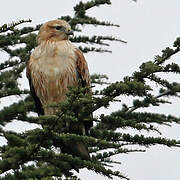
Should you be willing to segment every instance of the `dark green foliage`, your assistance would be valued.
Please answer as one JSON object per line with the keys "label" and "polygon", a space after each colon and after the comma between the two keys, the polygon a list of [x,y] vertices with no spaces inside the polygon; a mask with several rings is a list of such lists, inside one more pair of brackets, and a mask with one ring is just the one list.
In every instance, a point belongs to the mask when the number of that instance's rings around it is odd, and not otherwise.
{"label": "dark green foliage", "polygon": [[[178,98],[178,94],[180,91],[180,86],[178,82],[170,82],[161,75],[164,73],[173,73],[179,75],[180,71],[179,65],[174,63],[167,63],[172,56],[180,51],[180,37],[175,41],[173,48],[167,48],[162,51],[162,55],[155,56],[154,61],[149,61],[142,64],[139,69],[130,76],[113,83],[107,82],[108,78],[106,75],[92,74],[92,88],[97,85],[107,85],[104,89],[95,91],[92,96],[85,94],[88,90],[80,87],[73,87],[69,89],[68,97],[66,101],[60,104],[54,104],[51,106],[59,106],[59,112],[53,116],[33,116],[28,113],[36,112],[32,98],[29,94],[29,90],[20,90],[18,81],[21,77],[32,50],[36,45],[36,32],[41,25],[34,27],[25,27],[21,29],[16,28],[17,25],[31,21],[21,21],[0,27],[0,48],[8,54],[9,59],[2,59],[0,66],[0,98],[11,96],[23,95],[26,96],[18,102],[3,108],[0,112],[0,135],[7,140],[7,144],[0,146],[0,172],[2,180],[29,179],[40,179],[49,180],[54,178],[61,179],[64,174],[65,179],[78,180],[72,170],[78,171],[82,168],[86,168],[109,178],[116,176],[120,178],[129,179],[119,172],[114,172],[109,166],[119,162],[112,160],[111,157],[120,153],[143,152],[146,150],[137,148],[137,144],[141,147],[147,147],[158,144],[170,147],[179,147],[180,141],[168,139],[164,137],[150,137],[143,135],[142,130],[149,132],[154,131],[161,134],[156,126],[161,125],[170,125],[174,123],[180,124],[180,118],[169,115],[145,112],[133,112],[141,108],[146,108],[150,106],[159,106],[165,103],[171,103],[163,98],[174,96]],[[85,3],[80,3],[74,7],[75,17],[66,16],[60,17],[69,21],[74,31],[83,31],[78,25],[87,24],[110,26],[119,26],[115,24],[98,20],[94,17],[87,16],[87,10],[97,6],[111,4],[110,0],[95,0]],[[97,44],[107,47],[109,42],[114,41],[126,42],[114,37],[102,36],[76,36],[71,38],[72,42],[89,44],[93,47],[78,47],[84,52],[94,51],[99,52],[110,52],[110,50],[96,48],[93,46]],[[73,156],[69,154],[60,153],[59,149],[62,143],[72,144],[81,141],[88,146],[91,156],[91,160],[84,160],[79,157]],[[68,122],[78,126],[85,121],[93,121],[94,125],[88,136],[82,136],[76,133],[72,134],[68,133],[68,129],[63,125]],[[6,130],[3,127],[14,120],[26,122],[38,125],[35,129],[20,133]],[[92,117],[90,114],[103,107],[108,108],[112,102],[119,102],[119,111],[106,115],[101,114],[99,117]],[[120,101],[123,96],[128,96],[132,98],[132,106]],[[123,133],[122,129],[130,128],[138,130],[139,134]],[[154,92],[153,87],[155,83],[160,93]],[[11,47],[16,45],[22,46],[12,49]],[[10,174],[9,170],[12,170]]]}
{"label": "dark green foliage", "polygon": [[8,30],[12,31],[16,31],[15,27],[23,23],[30,22],[32,21],[30,20],[19,20],[21,21],[10,23],[12,24],[5,24],[1,26],[0,27],[0,33],[7,32]]}

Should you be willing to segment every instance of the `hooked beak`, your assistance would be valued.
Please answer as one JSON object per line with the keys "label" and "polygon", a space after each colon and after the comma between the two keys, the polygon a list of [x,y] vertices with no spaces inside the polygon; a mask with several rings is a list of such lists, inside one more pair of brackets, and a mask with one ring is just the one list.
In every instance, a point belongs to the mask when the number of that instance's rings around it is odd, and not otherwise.
{"label": "hooked beak", "polygon": [[73,35],[74,34],[73,31],[69,31],[65,34],[69,35]]}

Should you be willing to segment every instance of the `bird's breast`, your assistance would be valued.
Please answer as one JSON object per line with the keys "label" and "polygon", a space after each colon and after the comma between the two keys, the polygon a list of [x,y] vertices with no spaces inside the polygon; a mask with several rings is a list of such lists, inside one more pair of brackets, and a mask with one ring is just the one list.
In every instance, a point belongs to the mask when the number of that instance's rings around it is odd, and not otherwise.
{"label": "bird's breast", "polygon": [[63,43],[51,43],[43,44],[37,47],[32,54],[32,62],[31,60],[30,64],[32,67],[34,75],[34,80],[33,85],[34,83],[37,87],[38,91],[37,93],[40,98],[44,101],[43,104],[45,104],[53,102],[59,102],[64,100],[69,86],[73,86],[77,84],[76,56],[74,52],[74,48],[69,42]]}
{"label": "bird's breast", "polygon": [[73,71],[76,67],[76,58],[73,45],[71,45],[71,43],[67,41],[63,42],[59,41],[61,42],[51,42],[44,43],[35,49],[35,50],[32,55],[34,60],[35,60],[38,67],[40,69],[45,73],[49,75],[54,75],[63,73],[66,71]]}

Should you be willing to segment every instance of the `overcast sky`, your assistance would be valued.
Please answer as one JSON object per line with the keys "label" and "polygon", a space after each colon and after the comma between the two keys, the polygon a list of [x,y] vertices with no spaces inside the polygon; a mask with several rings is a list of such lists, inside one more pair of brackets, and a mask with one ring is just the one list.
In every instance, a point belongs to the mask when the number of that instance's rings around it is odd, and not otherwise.
{"label": "overcast sky", "polygon": [[[90,73],[103,73],[108,75],[111,81],[121,80],[124,76],[129,75],[139,67],[143,61],[147,61],[152,60],[155,55],[160,54],[161,50],[168,46],[172,45],[175,39],[179,36],[180,24],[179,20],[180,14],[180,0],[140,0],[136,3],[130,0],[112,0],[112,5],[107,7],[107,5],[89,10],[89,14],[103,20],[110,21],[120,25],[120,28],[88,27],[84,27],[83,33],[90,35],[98,34],[102,35],[113,35],[129,42],[126,44],[114,42],[109,48],[112,52],[112,54],[104,53],[105,54],[91,53],[85,55],[89,65]],[[119,155],[114,158],[123,163],[114,168],[123,172],[133,180],[180,180],[179,170],[180,154],[180,149],[176,148],[169,148],[162,146],[155,146],[142,153],[133,153],[129,155]],[[49,1],[39,0],[33,0],[29,1],[21,0],[7,0],[1,2],[0,18],[0,25],[14,21],[24,19],[30,19],[34,22],[28,25],[35,25],[66,15],[72,15],[73,11],[73,6],[80,0],[53,0]],[[151,108],[147,110],[154,112],[170,114],[180,116],[180,110],[179,112],[180,103],[179,99],[172,99],[173,105],[164,105],[160,108]],[[180,126],[174,124],[172,128],[166,127],[161,127],[159,128],[167,137],[180,139]],[[90,173],[83,170],[80,176],[84,180],[95,179],[104,180],[105,178],[94,173]],[[26,125],[22,124],[19,126],[13,124],[9,126],[9,129],[26,129]],[[177,64],[180,59],[180,55],[176,55],[173,59]],[[109,113],[113,109],[118,109],[118,106],[113,105],[108,111]],[[7,99],[3,99],[0,106],[2,109],[2,104],[7,101]],[[23,80],[24,86],[27,86],[27,80]],[[167,77],[174,81],[174,76]],[[14,100],[13,96],[9,100],[9,102]],[[125,132],[133,131],[131,129]],[[133,133],[137,133],[135,130]]]}

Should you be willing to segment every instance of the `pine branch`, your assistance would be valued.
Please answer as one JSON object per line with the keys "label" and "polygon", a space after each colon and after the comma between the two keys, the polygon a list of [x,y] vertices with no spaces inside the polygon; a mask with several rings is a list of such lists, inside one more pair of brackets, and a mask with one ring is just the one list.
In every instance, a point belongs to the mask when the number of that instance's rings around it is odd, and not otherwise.
{"label": "pine branch", "polygon": [[125,43],[127,43],[127,42],[113,37],[111,36],[92,36],[90,39],[89,36],[75,36],[70,39],[72,42],[80,43],[78,42],[83,43],[90,43],[95,44],[93,43],[102,45],[106,46],[110,46],[109,45],[108,43],[104,43],[102,40],[117,41]]}
{"label": "pine branch", "polygon": [[7,60],[4,62],[0,64],[0,69],[1,71],[11,67],[13,67],[22,63],[22,61],[17,59],[15,60],[9,60],[11,59]]}
{"label": "pine branch", "polygon": [[79,17],[81,18],[85,16],[87,10],[93,7],[96,7],[100,5],[106,4],[110,5],[111,4],[110,0],[91,0],[93,1],[89,1],[85,3],[84,3],[80,1],[79,4],[77,4],[74,8],[75,13],[75,17]]}
{"label": "pine branch", "polygon": [[9,24],[5,24],[1,26],[0,27],[0,33],[7,32],[8,30],[12,31],[16,30],[14,28],[19,25],[24,23],[31,22],[32,22],[30,19],[28,20],[22,20],[15,22],[13,22]]}
{"label": "pine branch", "polygon": [[132,136],[129,134],[123,134],[122,139],[120,140],[125,141],[132,142],[139,145],[142,145],[146,146],[158,144],[165,145],[169,147],[180,147],[180,141],[172,140],[170,140],[165,138],[157,137],[159,138],[150,137],[146,137],[142,135],[138,136],[140,135],[136,135]]}
{"label": "pine branch", "polygon": [[[178,84],[176,87],[172,87],[172,89],[169,89],[163,92],[158,95],[153,97],[154,101],[163,103],[167,103],[167,101],[159,101],[158,99],[165,96],[174,95],[178,92],[180,92],[180,88]],[[139,105],[136,104],[136,106],[133,106],[129,108],[128,109],[127,113],[130,113],[141,107],[149,107],[150,103],[151,105],[152,103],[150,100],[145,106],[144,102],[146,101],[147,102],[145,98],[144,100],[140,101],[142,102],[137,104]]]}
{"label": "pine branch", "polygon": [[[103,74],[94,74],[92,75],[91,76],[91,83],[94,84],[101,84],[99,85],[107,84],[111,84],[105,81],[108,80],[108,79],[107,75]],[[96,94],[95,92],[94,94]]]}
{"label": "pine branch", "polygon": [[17,119],[21,117],[26,117],[26,113],[33,110],[34,106],[33,102],[32,101],[31,102],[29,97],[25,98],[25,100],[22,100],[17,103],[13,103],[13,104],[7,107],[4,107],[0,112],[0,124],[4,126],[7,123],[12,121],[12,120],[17,118]]}
{"label": "pine branch", "polygon": [[114,24],[109,22],[101,21],[97,20],[96,18],[87,16],[82,17],[84,18],[75,18],[71,19],[70,23],[72,27],[73,27],[78,24],[84,25],[86,24],[90,24],[95,26],[99,25],[104,26],[110,26],[121,27],[117,24]]}
{"label": "pine branch", "polygon": [[79,46],[78,48],[84,53],[91,52],[97,52],[104,53],[102,52],[112,53],[112,51],[100,48],[90,47],[92,48]]}

